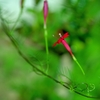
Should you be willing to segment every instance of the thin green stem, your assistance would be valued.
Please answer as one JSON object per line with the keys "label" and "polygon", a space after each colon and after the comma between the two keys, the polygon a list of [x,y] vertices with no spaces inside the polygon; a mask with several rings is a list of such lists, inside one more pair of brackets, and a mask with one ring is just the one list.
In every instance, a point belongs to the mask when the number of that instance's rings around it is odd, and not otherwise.
{"label": "thin green stem", "polygon": [[46,51],[47,57],[48,59],[49,52],[48,47],[48,43],[47,34],[47,30],[46,28],[44,34],[45,32],[45,39]]}
{"label": "thin green stem", "polygon": [[48,58],[49,54],[48,43],[48,39],[47,35],[48,35],[46,27],[44,27],[44,31],[45,41],[46,51],[47,63],[47,68],[46,72],[48,72],[49,66],[49,56]]}
{"label": "thin green stem", "polygon": [[74,60],[81,70],[83,74],[84,76],[85,74],[85,73],[81,66],[77,60],[74,55],[72,56]]}

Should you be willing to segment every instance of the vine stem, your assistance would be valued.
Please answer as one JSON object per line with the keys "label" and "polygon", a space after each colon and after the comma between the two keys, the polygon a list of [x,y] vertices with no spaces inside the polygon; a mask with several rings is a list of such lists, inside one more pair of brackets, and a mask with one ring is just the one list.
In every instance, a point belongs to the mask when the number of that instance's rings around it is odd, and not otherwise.
{"label": "vine stem", "polygon": [[81,66],[73,54],[72,57],[73,59],[79,67],[83,74],[84,76],[85,74],[85,73]]}

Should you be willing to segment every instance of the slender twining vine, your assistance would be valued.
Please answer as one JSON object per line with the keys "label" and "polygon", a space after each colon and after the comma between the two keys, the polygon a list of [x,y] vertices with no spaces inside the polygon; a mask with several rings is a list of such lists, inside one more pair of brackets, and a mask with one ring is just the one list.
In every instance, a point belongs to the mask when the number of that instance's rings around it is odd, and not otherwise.
{"label": "slender twining vine", "polygon": [[[20,12],[19,16],[17,20],[12,28],[9,28],[9,26],[6,20],[3,16],[2,14],[2,10],[0,8],[0,20],[2,28],[5,34],[8,36],[12,43],[15,47],[20,56],[31,66],[32,66],[34,72],[41,74],[49,78],[59,84],[72,91],[73,92],[74,92],[80,95],[88,98],[99,99],[98,97],[93,97],[95,96],[88,95],[82,92],[87,90],[89,92],[94,90],[95,88],[96,87],[92,84],[93,85],[88,85],[87,83],[77,84],[73,84],[75,83],[67,77],[67,76],[62,73],[61,74],[62,76],[67,78],[68,79],[69,79],[70,83],[68,81],[68,83],[61,80],[59,80],[50,75],[45,71],[44,71],[37,66],[39,65],[35,65],[28,57],[27,54],[24,53],[16,40],[12,34],[14,33],[14,28],[15,30],[16,25],[20,18],[22,13],[22,10],[21,13]],[[54,43],[54,46],[59,43],[62,42],[62,44],[66,46],[64,43],[66,42],[64,41],[63,41],[65,37],[61,37],[59,42],[58,40],[55,45]],[[47,45],[46,49],[47,55],[48,57],[48,46],[47,35],[46,36],[46,47]],[[66,49],[71,53],[72,57],[74,56],[73,55],[68,46],[68,44]],[[23,9],[23,4],[24,0],[21,0],[21,5],[22,9],[21,10]],[[81,70],[83,73],[84,75],[84,72],[82,68],[80,67],[82,66],[79,66]],[[81,88],[78,87],[80,86],[82,85],[85,87],[81,89]],[[47,0],[44,0],[44,2],[47,2]],[[44,25],[46,28],[46,23]],[[88,88],[91,87],[91,90]],[[75,58],[73,58],[74,59],[75,61]],[[47,34],[47,32],[45,33]]]}

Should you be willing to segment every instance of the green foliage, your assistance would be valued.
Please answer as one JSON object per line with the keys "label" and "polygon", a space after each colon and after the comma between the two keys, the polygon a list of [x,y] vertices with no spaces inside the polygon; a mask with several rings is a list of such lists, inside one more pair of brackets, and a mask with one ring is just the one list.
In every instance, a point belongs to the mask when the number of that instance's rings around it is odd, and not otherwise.
{"label": "green foliage", "polygon": [[[99,53],[100,49],[99,40],[100,34],[100,12],[99,8],[100,0],[64,0],[62,5],[60,5],[60,9],[53,11],[51,10],[52,6],[49,5],[49,14],[47,20],[47,27],[48,37],[47,35],[49,53],[48,57],[49,61],[47,61],[46,48],[45,43],[43,23],[43,13],[42,9],[38,10],[37,8],[41,2],[39,0],[35,0],[35,8],[26,8],[21,9],[18,19],[13,24],[13,28],[10,21],[8,21],[7,17],[11,18],[14,16],[8,16],[6,12],[1,7],[0,12],[0,18],[1,22],[0,31],[0,80],[1,78],[0,87],[0,100],[68,100],[89,100],[93,97],[100,97],[100,81],[99,83],[100,77],[100,57]],[[70,35],[68,39],[66,39],[70,45],[73,52],[76,58],[77,58],[85,72],[85,75],[83,75],[68,53],[63,46],[60,44],[55,47],[52,46],[57,40],[58,34],[62,29],[69,32]],[[23,10],[30,16],[33,18],[33,22],[31,19],[21,19],[22,14],[24,13]],[[29,25],[28,20],[31,20]],[[8,10],[9,14],[12,12]],[[95,100],[97,98],[92,98]],[[47,66],[48,63],[49,69]],[[58,6],[57,4],[54,6]],[[56,84],[59,83],[60,85]]]}

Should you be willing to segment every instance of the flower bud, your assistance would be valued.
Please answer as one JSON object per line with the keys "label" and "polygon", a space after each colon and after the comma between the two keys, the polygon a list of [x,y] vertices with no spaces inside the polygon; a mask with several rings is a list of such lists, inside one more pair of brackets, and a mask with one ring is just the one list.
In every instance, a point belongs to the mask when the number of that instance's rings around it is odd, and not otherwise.
{"label": "flower bud", "polygon": [[44,16],[44,28],[46,28],[46,21],[48,13],[48,4],[47,0],[44,0],[43,12]]}

